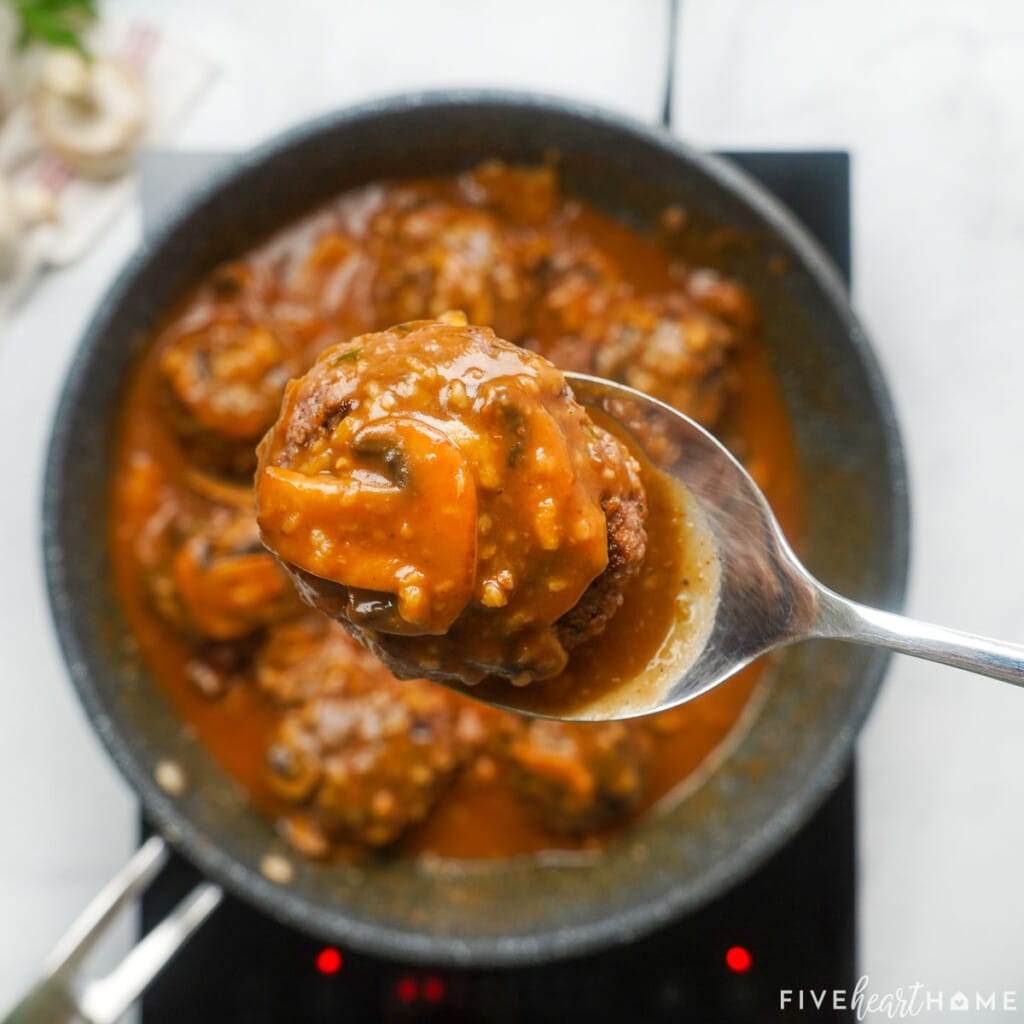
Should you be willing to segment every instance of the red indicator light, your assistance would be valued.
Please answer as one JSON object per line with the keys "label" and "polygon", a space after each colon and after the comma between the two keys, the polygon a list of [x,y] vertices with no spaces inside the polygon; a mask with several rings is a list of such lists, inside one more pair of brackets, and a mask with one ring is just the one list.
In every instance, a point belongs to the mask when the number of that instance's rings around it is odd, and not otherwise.
{"label": "red indicator light", "polygon": [[337,973],[343,967],[343,957],[339,950],[332,947],[325,947],[318,954],[316,960],[316,967],[322,974],[329,975]]}
{"label": "red indicator light", "polygon": [[396,984],[396,993],[400,1001],[404,1003],[410,1003],[416,1000],[418,993],[418,986],[416,980],[410,977],[404,977]]}
{"label": "red indicator light", "polygon": [[751,954],[746,948],[739,946],[733,946],[728,949],[725,956],[725,962],[729,969],[736,973],[746,973],[752,967],[753,961]]}
{"label": "red indicator light", "polygon": [[423,982],[422,989],[422,993],[425,1000],[432,1003],[438,1003],[443,1000],[445,993],[445,986],[443,981],[437,977],[429,977]]}

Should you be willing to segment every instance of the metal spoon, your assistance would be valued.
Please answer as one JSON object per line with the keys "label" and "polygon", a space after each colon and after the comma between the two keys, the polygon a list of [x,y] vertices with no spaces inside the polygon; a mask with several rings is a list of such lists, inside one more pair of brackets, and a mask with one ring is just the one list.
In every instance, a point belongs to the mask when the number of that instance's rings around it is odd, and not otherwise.
{"label": "metal spoon", "polygon": [[765,497],[743,467],[718,440],[692,420],[667,405],[628,387],[582,374],[565,373],[579,402],[612,417],[660,470],[681,483],[703,515],[699,517],[718,556],[717,593],[710,595],[703,637],[660,686],[628,686],[592,705],[582,704],[568,708],[531,706],[529,688],[489,688],[482,699],[517,710],[575,720],[609,720],[651,713],[680,705],[718,686],[760,656],[802,639],[827,638],[886,648],[1024,686],[1024,648],[925,623],[862,605],[839,595],[816,580],[798,560],[786,540]]}

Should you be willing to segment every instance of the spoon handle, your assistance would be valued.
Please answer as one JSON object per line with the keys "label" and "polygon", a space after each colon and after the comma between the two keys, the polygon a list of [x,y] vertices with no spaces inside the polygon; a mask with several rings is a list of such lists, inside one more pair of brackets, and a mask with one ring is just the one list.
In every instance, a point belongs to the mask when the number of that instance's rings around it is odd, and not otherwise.
{"label": "spoon handle", "polygon": [[871,608],[845,598],[821,586],[817,617],[808,635],[815,637],[830,638],[887,648],[916,657],[944,664],[1018,685],[1024,687],[1024,646],[1007,643],[919,621],[889,612]]}

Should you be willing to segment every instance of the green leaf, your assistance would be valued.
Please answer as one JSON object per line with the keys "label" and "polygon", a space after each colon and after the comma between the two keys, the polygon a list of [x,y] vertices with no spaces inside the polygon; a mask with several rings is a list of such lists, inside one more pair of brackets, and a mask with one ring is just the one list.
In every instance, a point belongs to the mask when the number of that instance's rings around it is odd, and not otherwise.
{"label": "green leaf", "polygon": [[34,42],[51,47],[73,49],[85,55],[86,50],[80,33],[88,23],[96,19],[98,12],[95,0],[13,0],[15,13],[19,21],[18,46],[23,48]]}
{"label": "green leaf", "polygon": [[336,365],[343,362],[354,362],[358,360],[362,352],[362,348],[359,347],[337,355],[331,359],[331,364]]}

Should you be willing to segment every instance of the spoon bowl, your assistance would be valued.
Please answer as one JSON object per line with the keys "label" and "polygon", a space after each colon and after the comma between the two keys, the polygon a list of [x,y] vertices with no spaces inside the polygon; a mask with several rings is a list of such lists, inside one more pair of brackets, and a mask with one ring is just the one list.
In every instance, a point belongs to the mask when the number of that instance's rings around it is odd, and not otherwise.
{"label": "spoon bowl", "polygon": [[579,402],[616,422],[620,432],[644,454],[653,467],[679,484],[688,504],[688,522],[711,552],[715,565],[712,583],[701,596],[702,612],[686,627],[691,637],[668,672],[647,674],[594,701],[551,705],[537,700],[532,687],[519,688],[487,681],[468,693],[502,708],[532,715],[578,721],[598,721],[632,718],[676,707],[720,685],[762,655],[802,639],[825,638],[883,647],[1024,686],[1024,648],[932,625],[861,605],[830,590],[810,574],[791,549],[764,495],[738,460],[710,433],[676,409],[627,386],[579,373],[565,372]]}

